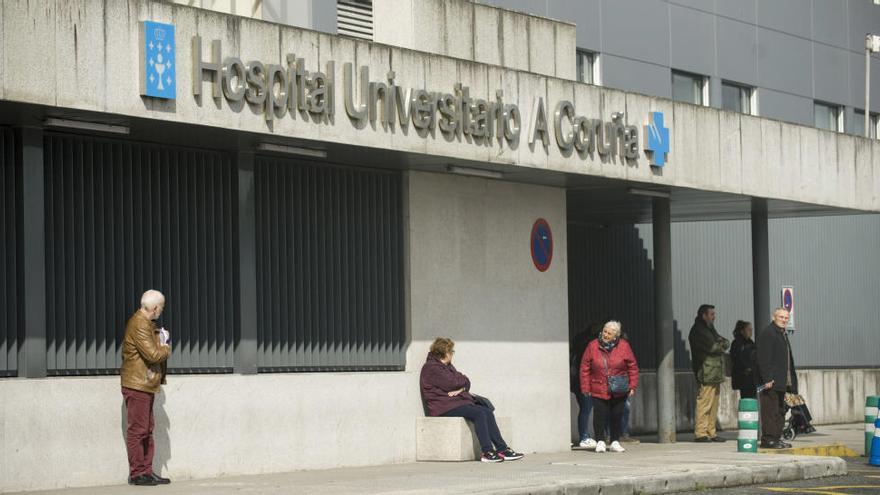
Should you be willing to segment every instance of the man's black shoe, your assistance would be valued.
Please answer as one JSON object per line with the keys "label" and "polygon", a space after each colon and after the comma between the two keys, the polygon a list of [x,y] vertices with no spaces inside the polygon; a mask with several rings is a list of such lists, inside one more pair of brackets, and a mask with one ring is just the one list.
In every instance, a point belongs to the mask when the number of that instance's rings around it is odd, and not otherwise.
{"label": "man's black shoe", "polygon": [[709,439],[713,442],[715,442],[722,443],[728,441],[724,438],[719,436],[716,436]]}
{"label": "man's black shoe", "polygon": [[168,478],[164,478],[159,476],[154,473],[148,476],[151,476],[154,481],[158,484],[170,484],[172,481]]}
{"label": "man's black shoe", "polygon": [[708,442],[710,441],[709,437],[705,437],[705,436],[703,437],[696,437],[694,440],[694,442],[703,443]]}
{"label": "man's black shoe", "polygon": [[133,478],[129,478],[129,484],[139,486],[155,486],[158,484],[155,479],[154,480],[152,476],[144,474],[146,475],[141,475]]}

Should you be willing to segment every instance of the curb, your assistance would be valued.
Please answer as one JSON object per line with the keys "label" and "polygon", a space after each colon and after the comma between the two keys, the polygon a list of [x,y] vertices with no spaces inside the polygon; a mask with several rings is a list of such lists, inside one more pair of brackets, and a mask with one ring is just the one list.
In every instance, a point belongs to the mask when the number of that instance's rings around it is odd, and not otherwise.
{"label": "curb", "polygon": [[758,452],[764,454],[782,454],[791,455],[814,456],[852,457],[858,457],[860,454],[843,444],[831,444],[827,445],[818,445],[806,447],[796,447],[785,449],[767,449],[759,448]]}
{"label": "curb", "polygon": [[733,467],[699,471],[671,473],[665,476],[637,476],[599,482],[593,480],[581,482],[574,481],[497,490],[490,490],[483,493],[495,495],[640,495],[661,494],[769,483],[810,479],[847,474],[846,462],[836,456],[812,459],[795,459],[782,465],[765,465],[748,468],[740,467]]}

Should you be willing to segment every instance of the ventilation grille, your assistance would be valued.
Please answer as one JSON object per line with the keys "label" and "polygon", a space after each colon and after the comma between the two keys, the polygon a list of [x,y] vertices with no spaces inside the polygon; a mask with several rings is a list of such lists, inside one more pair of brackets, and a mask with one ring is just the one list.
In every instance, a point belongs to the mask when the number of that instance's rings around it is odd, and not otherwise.
{"label": "ventilation grille", "polygon": [[373,24],[372,1],[337,1],[337,18],[338,34],[371,41],[373,40]]}
{"label": "ventilation grille", "polygon": [[167,297],[166,309],[158,323],[172,331],[173,352],[168,367],[177,372],[232,372],[233,346],[237,331],[236,185],[233,165],[228,155],[222,153],[81,136],[46,134],[45,143],[47,331],[47,362],[49,375],[116,374],[120,365],[120,347],[127,318],[137,309],[142,291],[151,288],[161,290]]}
{"label": "ventilation grille", "polygon": [[21,211],[20,176],[20,168],[15,164],[16,146],[12,130],[0,128],[0,376],[15,376],[17,366],[17,332],[20,327],[19,314],[21,272],[21,253],[19,248],[20,234],[19,216]]}
{"label": "ventilation grille", "polygon": [[403,322],[402,219],[401,176],[397,173],[331,167],[327,165],[259,156],[255,168],[258,328],[258,361],[260,372],[402,370],[405,364],[405,334]]}

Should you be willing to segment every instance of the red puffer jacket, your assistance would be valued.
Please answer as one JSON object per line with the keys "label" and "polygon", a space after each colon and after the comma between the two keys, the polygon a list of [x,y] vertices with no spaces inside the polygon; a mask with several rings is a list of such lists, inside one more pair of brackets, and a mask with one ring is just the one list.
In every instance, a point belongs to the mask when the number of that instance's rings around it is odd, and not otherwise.
{"label": "red puffer jacket", "polygon": [[607,375],[629,375],[630,390],[636,389],[638,385],[639,370],[635,357],[627,340],[620,338],[616,346],[610,352],[601,348],[598,339],[591,340],[584,352],[581,362],[580,373],[581,391],[594,397],[607,400],[611,398],[608,388]]}

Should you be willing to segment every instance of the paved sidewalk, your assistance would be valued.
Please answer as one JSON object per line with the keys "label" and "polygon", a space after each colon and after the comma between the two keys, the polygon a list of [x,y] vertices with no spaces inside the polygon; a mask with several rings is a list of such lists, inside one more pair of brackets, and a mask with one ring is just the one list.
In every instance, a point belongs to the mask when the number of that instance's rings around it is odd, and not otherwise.
{"label": "paved sidewalk", "polygon": [[[575,451],[552,454],[532,454],[519,461],[490,464],[475,462],[453,463],[417,463],[359,468],[347,468],[255,476],[244,476],[205,480],[180,481],[161,487],[110,486],[28,493],[52,493],[101,495],[134,493],[191,494],[408,494],[535,494],[641,494],[668,493],[709,488],[805,479],[846,474],[846,464],[838,457],[796,456],[736,453],[736,442],[698,444],[687,441],[688,435],[680,435],[679,443],[663,445],[652,443],[651,437],[645,437],[641,444],[629,446],[628,451],[622,454]],[[818,432],[794,440],[797,446],[842,443],[860,452],[863,444],[863,426],[858,424],[819,427]],[[723,437],[734,439],[737,432],[724,432]]]}

